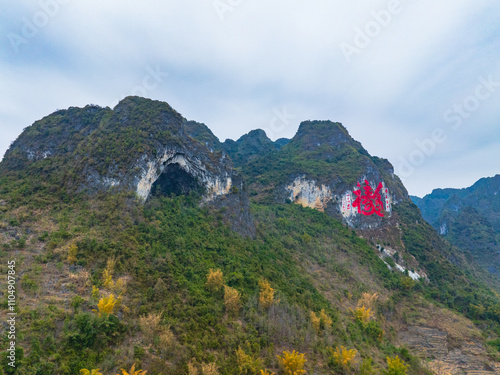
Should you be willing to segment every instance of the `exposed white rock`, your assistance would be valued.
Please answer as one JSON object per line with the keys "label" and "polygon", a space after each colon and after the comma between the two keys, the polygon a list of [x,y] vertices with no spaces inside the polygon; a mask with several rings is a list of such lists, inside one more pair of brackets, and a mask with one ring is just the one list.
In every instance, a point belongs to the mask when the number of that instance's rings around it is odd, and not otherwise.
{"label": "exposed white rock", "polygon": [[378,249],[381,251],[384,256],[388,256],[393,257],[396,253],[397,252],[396,250],[389,247],[381,247],[381,245],[377,245]]}
{"label": "exposed white rock", "polygon": [[[408,270],[408,276],[414,280],[416,281],[422,278],[427,278],[427,274],[426,276],[422,271],[421,273],[415,272]],[[400,272],[404,273],[406,272],[406,268],[396,263],[396,267]],[[394,269],[381,257],[381,258],[390,270]]]}
{"label": "exposed white rock", "polygon": [[[350,190],[344,192],[340,197],[333,194],[332,189],[328,186],[323,184],[319,186],[315,180],[307,180],[304,175],[296,178],[286,189],[289,193],[289,199],[294,202],[303,206],[324,211],[329,201],[334,201],[338,203],[339,210],[346,221],[352,225],[352,220],[358,213],[358,209],[352,206],[355,198],[353,191],[358,189],[357,186]],[[383,188],[380,193],[385,212],[391,213],[393,200],[388,188],[382,183]],[[364,177],[360,180],[364,181]]]}
{"label": "exposed white rock", "polygon": [[[341,200],[339,203],[339,207],[341,212],[343,216],[346,220],[358,214],[358,208],[353,206],[355,198],[353,192],[359,189],[356,185],[351,191],[347,191],[341,196]],[[382,189],[380,193],[385,212],[392,213],[392,197],[389,190],[382,181]]]}
{"label": "exposed white rock", "polygon": [[[388,268],[392,270],[392,267],[384,259],[389,257],[393,259],[395,263],[398,270],[404,273],[406,272],[406,268],[395,261],[394,257],[397,252],[396,250],[389,247],[383,247],[379,244],[376,244],[376,248],[382,253],[379,256],[384,262],[388,267]],[[408,275],[414,280],[418,280],[422,278],[427,278],[427,275],[422,271],[414,271],[408,270]],[[415,259],[415,258],[409,254],[408,255]]]}
{"label": "exposed white rock", "polygon": [[443,223],[440,227],[440,235],[446,235],[448,232],[447,224],[445,223]]}
{"label": "exposed white rock", "polygon": [[[414,280],[419,280],[422,276],[419,274],[415,272],[408,270],[408,276]],[[406,271],[406,268],[396,263],[396,268],[403,273],[407,272]]]}
{"label": "exposed white rock", "polygon": [[290,194],[289,199],[294,202],[303,206],[324,211],[328,202],[333,199],[333,196],[330,188],[325,185],[317,186],[315,181],[308,180],[303,176],[295,179],[291,184],[286,187],[286,189]]}
{"label": "exposed white rock", "polygon": [[[354,220],[359,213],[358,211],[358,207],[354,207],[353,204],[356,198],[354,191],[359,189],[357,185],[351,190],[345,191],[341,196],[339,200],[339,209],[345,221],[352,227],[354,226]],[[382,182],[382,188],[380,192],[382,203],[385,212],[390,214],[392,211],[392,206],[393,200],[388,188],[386,187],[384,182]],[[364,177],[359,180],[364,181],[366,177]],[[371,224],[367,226],[371,229]],[[372,188],[376,189],[376,185],[375,188],[372,184]],[[362,187],[365,186],[363,182]]]}
{"label": "exposed white rock", "polygon": [[357,215],[357,211],[353,209],[352,205],[353,201],[353,199],[351,191],[347,191],[341,196],[340,209],[341,212],[344,218],[347,218],[353,215]]}
{"label": "exposed white rock", "polygon": [[104,184],[109,187],[111,187],[118,186],[120,183],[120,181],[116,179],[107,177],[103,177],[102,180],[103,184]]}
{"label": "exposed white rock", "polygon": [[211,201],[216,197],[221,195],[225,195],[229,193],[232,187],[232,180],[230,176],[226,176],[225,181],[220,179],[219,177],[211,180],[209,179],[206,183],[207,189],[207,193],[205,197],[205,201]]}
{"label": "exposed white rock", "polygon": [[40,152],[40,151],[27,150],[26,153],[28,159],[31,160],[40,159],[40,155],[42,159],[44,159],[52,155],[52,152],[49,150]]}
{"label": "exposed white rock", "polygon": [[144,201],[148,198],[152,187],[168,165],[177,164],[185,171],[197,179],[208,190],[204,199],[206,201],[211,201],[217,196],[228,194],[232,186],[232,181],[230,176],[226,173],[222,178],[219,176],[213,176],[213,174],[208,172],[204,165],[197,158],[188,158],[184,155],[172,150],[167,149],[161,156],[148,161],[148,156],[144,155],[141,161],[147,165],[143,170],[142,175],[137,185],[137,195]]}

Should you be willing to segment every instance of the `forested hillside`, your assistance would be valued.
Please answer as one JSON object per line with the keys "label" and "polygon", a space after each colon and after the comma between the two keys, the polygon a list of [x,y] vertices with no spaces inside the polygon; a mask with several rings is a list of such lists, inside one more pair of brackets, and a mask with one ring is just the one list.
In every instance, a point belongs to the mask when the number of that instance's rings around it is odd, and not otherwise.
{"label": "forested hillside", "polygon": [[[438,374],[462,372],[466,374],[495,374],[500,372],[500,295],[486,283],[483,271],[446,241],[424,220],[388,161],[371,155],[340,124],[327,121],[303,121],[295,138],[275,144],[259,131],[235,141],[220,142],[206,125],[188,121],[165,103],[129,96],[113,109],[94,106],[57,111],[29,127],[15,140],[0,165],[0,232],[2,275],[8,275],[8,261],[15,260],[16,332],[15,367],[10,366],[9,351],[1,351],[1,368],[5,374],[145,374],[314,374]],[[10,308],[7,287],[1,287],[2,311]],[[3,325],[3,346],[8,348],[7,325]]]}

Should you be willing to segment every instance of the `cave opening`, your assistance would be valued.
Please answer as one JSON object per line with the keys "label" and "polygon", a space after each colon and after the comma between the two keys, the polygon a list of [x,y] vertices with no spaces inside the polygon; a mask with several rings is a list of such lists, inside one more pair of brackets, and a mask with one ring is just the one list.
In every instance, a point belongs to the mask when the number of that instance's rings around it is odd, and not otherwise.
{"label": "cave opening", "polygon": [[187,172],[177,163],[167,165],[162,173],[152,186],[151,193],[151,197],[168,196],[166,197],[172,196],[187,195],[191,194],[202,195],[204,191],[203,186],[199,183],[198,179]]}

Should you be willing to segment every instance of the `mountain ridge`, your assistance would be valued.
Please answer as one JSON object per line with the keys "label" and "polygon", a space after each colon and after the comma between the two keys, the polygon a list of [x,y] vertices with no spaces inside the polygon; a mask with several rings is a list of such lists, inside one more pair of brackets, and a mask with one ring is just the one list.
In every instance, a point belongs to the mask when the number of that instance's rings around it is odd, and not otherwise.
{"label": "mountain ridge", "polygon": [[492,177],[482,178],[468,188],[456,189],[451,188],[441,189],[435,189],[429,194],[422,198],[414,199],[415,204],[419,207],[424,218],[445,238],[457,247],[462,249],[473,257],[487,270],[498,277],[500,273],[500,194],[500,174]]}
{"label": "mountain ridge", "polygon": [[[294,349],[306,355],[306,372],[324,374],[343,372],[331,353],[342,346],[358,352],[352,371],[373,367],[373,371],[388,371],[387,357],[403,359],[409,366],[408,375],[429,375],[443,368],[470,373],[494,374],[500,367],[494,343],[489,346],[485,337],[496,339],[500,333],[500,298],[479,269],[439,235],[421,216],[388,160],[370,155],[342,124],[329,121],[304,121],[293,139],[273,142],[261,131],[253,131],[237,140],[221,142],[205,124],[187,120],[166,103],[128,96],[113,109],[94,106],[58,111],[28,127],[12,145],[0,167],[0,260],[15,258],[19,268],[19,367],[24,373],[75,374],[85,367],[111,374],[134,365],[153,374],[190,374],[215,368],[218,374],[233,375],[239,372],[286,371],[276,357]],[[112,295],[120,301],[107,312],[103,310]],[[3,369],[10,374],[4,353],[0,358]]]}

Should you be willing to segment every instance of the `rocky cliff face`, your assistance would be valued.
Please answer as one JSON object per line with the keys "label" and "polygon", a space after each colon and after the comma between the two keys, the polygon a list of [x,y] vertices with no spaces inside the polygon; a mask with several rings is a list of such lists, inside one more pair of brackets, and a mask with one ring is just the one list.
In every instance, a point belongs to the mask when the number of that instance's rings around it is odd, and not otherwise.
{"label": "rocky cliff face", "polygon": [[334,200],[338,201],[338,196],[334,195],[329,187],[325,185],[317,186],[315,180],[307,180],[305,175],[297,178],[289,185],[285,189],[290,192],[289,199],[294,202],[303,206],[319,210],[323,212],[330,201]]}
{"label": "rocky cliff face", "polygon": [[[318,186],[316,180],[307,180],[306,175],[295,178],[285,189],[289,194],[288,199],[297,204],[324,212],[326,210],[336,216],[340,214],[343,220],[350,226],[354,228],[365,229],[370,229],[381,225],[382,219],[376,218],[389,218],[392,213],[392,207],[393,197],[383,181],[377,186],[373,186],[364,176],[360,179],[365,182],[346,190],[337,190],[338,194],[333,191],[331,186],[323,184]],[[376,198],[368,197],[366,190]]]}
{"label": "rocky cliff face", "polygon": [[[414,256],[407,251],[403,242],[399,216],[394,211],[395,207],[402,203],[409,203],[410,199],[406,190],[387,160],[371,156],[360,143],[354,140],[342,124],[329,121],[304,121],[300,126],[296,135],[290,140],[282,143],[281,148],[266,152],[262,145],[272,146],[272,141],[261,139],[266,135],[257,132],[251,133],[240,139],[240,147],[244,144],[246,158],[237,158],[235,164],[249,183],[250,196],[256,201],[270,204],[287,202],[318,210],[338,219],[351,228],[357,230],[359,235],[369,239],[381,258],[388,262],[387,266],[407,273],[416,279],[421,278],[427,279],[427,271]],[[383,249],[389,242],[394,250],[391,254]],[[226,141],[225,145],[233,143]]]}
{"label": "rocky cliff face", "polygon": [[[439,329],[419,326],[410,326],[407,330],[399,333],[398,338],[401,343],[428,361],[428,367],[433,373],[443,375],[453,375],[457,374],[472,375],[493,375],[500,373],[500,363],[492,361],[488,356],[487,348],[483,345],[478,337],[471,338],[470,336],[465,339],[454,337],[443,329]],[[450,342],[456,341],[455,347],[451,347]],[[471,323],[468,327],[472,327]]]}
{"label": "rocky cliff face", "polygon": [[[189,193],[191,187],[195,188],[199,186],[203,189],[203,193],[205,201],[211,201],[218,196],[229,194],[233,186],[230,171],[220,171],[220,174],[209,171],[207,167],[199,158],[185,154],[180,150],[165,148],[159,157],[150,158],[146,155],[138,162],[137,167],[141,170],[136,190],[138,196],[145,201],[150,195],[155,184],[161,184],[164,178],[163,184],[167,184],[169,179],[178,180],[186,180],[185,186],[178,184],[176,192],[176,186],[172,184],[162,189],[167,194],[170,192]],[[189,184],[189,179],[196,180]],[[162,181],[159,177],[163,177]]]}
{"label": "rocky cliff face", "polygon": [[[237,212],[225,211],[233,217],[232,223],[245,223],[234,228],[240,232],[251,235],[254,230],[249,211],[249,203],[243,179],[238,175],[216,137],[202,124],[187,121],[167,104],[136,97],[127,97],[113,109],[92,106],[57,112],[36,123],[22,134],[7,152],[2,167],[4,173],[12,173],[21,168],[39,174],[42,179],[61,179],[69,191],[94,193],[111,189],[136,192],[138,198],[144,202],[154,195],[188,194],[194,192],[202,195],[202,202],[217,206],[238,207]],[[39,172],[43,162],[50,163],[50,171]]]}
{"label": "rocky cliff face", "polygon": [[[352,139],[347,131],[341,124],[328,121],[306,121],[301,124],[296,135],[288,142],[271,154],[265,154],[260,147],[254,146],[254,152],[246,151],[251,156],[244,160],[240,158],[236,162],[251,185],[254,195],[261,199],[271,196],[273,200],[281,202],[288,201],[325,212],[340,219],[353,228],[364,230],[379,227],[391,217],[393,205],[409,199],[408,194],[399,179],[395,176],[392,165],[386,160],[370,156],[360,143]],[[273,142],[262,140],[264,134],[260,134],[258,144],[271,146]],[[252,145],[247,141],[247,148]]]}
{"label": "rocky cliff face", "polygon": [[[235,142],[221,143],[205,125],[187,120],[165,103],[129,96],[113,109],[94,106],[58,111],[28,127],[10,149],[0,167],[0,256],[22,258],[20,309],[36,317],[35,323],[20,321],[26,354],[24,366],[61,354],[61,360],[39,370],[46,373],[78,373],[82,354],[96,358],[105,346],[111,356],[95,362],[94,368],[123,357],[132,339],[149,349],[141,362],[148,370],[161,369],[173,374],[182,373],[192,358],[192,348],[221,360],[221,372],[235,373],[234,342],[263,343],[254,353],[267,353],[265,363],[272,363],[285,345],[304,344],[298,349],[307,353],[310,373],[331,373],[324,349],[317,350],[322,343],[346,344],[359,350],[359,358],[373,358],[378,371],[386,370],[386,357],[409,353],[396,347],[404,344],[426,360],[421,362],[440,374],[494,374],[500,369],[484,337],[497,334],[500,317],[499,295],[481,282],[474,268],[424,221],[388,161],[370,155],[340,124],[327,121],[305,121],[293,139],[273,143],[260,131],[254,131]],[[118,310],[115,322],[125,323],[117,340],[81,349],[79,337],[87,338],[88,326],[80,328],[80,316],[95,317],[91,310],[97,303],[90,295],[93,286],[100,287],[101,298],[116,290],[99,282],[113,258],[117,262],[115,282],[126,280],[130,287],[123,292],[127,315]],[[168,358],[146,333],[137,336],[137,321],[147,311],[163,311],[164,319],[177,323],[168,336],[173,349]],[[207,271],[217,268],[224,270],[224,282],[241,292],[243,304],[235,326],[219,293],[205,292]],[[442,197],[453,219],[440,226],[444,234],[456,233],[457,223],[486,226],[479,208],[463,208],[460,197]],[[364,292],[379,293],[373,322],[366,326],[352,322],[352,312]],[[257,308],[260,279],[270,280],[283,299],[269,309]],[[318,334],[307,317],[311,311],[333,313],[335,326]],[[38,345],[46,336],[39,324],[68,328],[54,334],[58,346]],[[259,225],[256,232],[250,212],[249,194],[256,203],[252,208]],[[427,373],[410,355],[413,374]],[[225,220],[235,231],[255,238],[241,238],[220,224]],[[466,314],[485,329],[481,332],[459,314]],[[158,198],[173,195],[189,196],[174,200]],[[76,296],[80,296],[80,307],[72,306]],[[98,337],[116,336],[102,330]],[[213,321],[220,322],[220,329],[213,330]],[[57,303],[57,314],[49,313]],[[460,313],[451,314],[444,305]],[[473,240],[474,232],[464,232]]]}

